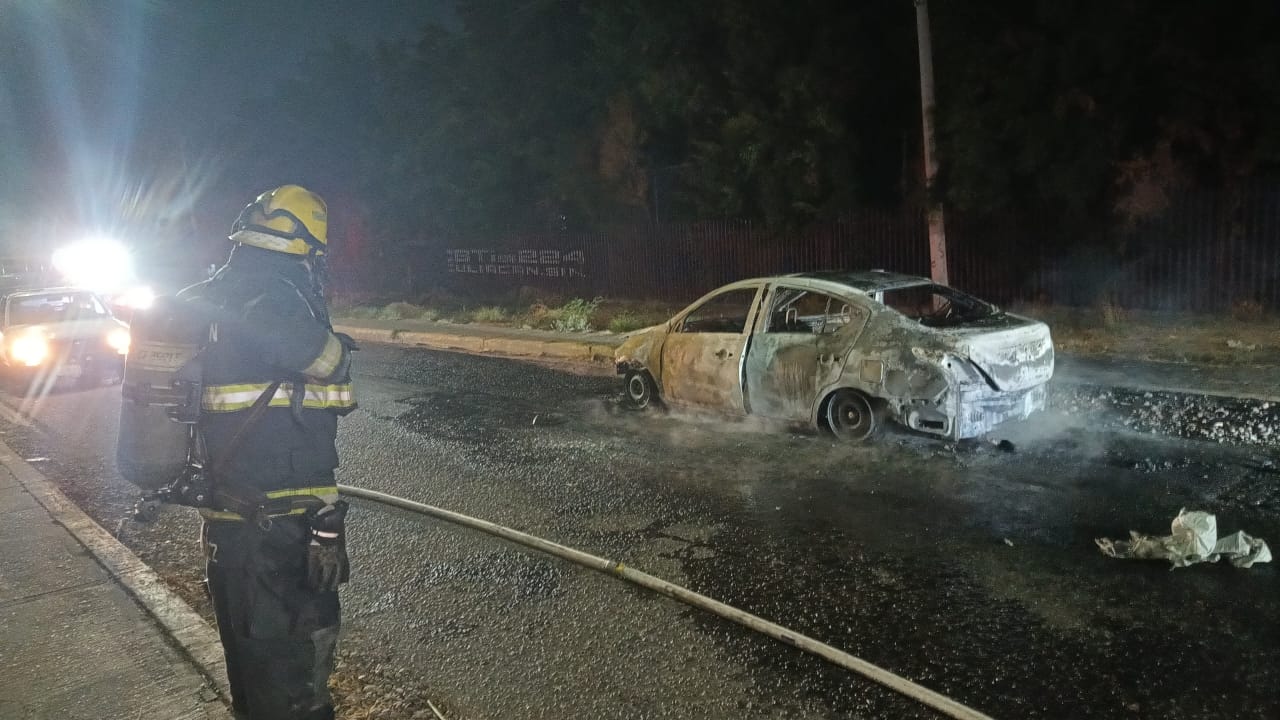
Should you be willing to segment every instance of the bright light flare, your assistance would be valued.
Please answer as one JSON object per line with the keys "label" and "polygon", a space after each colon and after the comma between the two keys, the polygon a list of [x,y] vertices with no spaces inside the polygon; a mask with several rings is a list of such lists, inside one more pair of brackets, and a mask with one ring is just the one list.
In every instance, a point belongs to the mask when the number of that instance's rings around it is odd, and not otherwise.
{"label": "bright light flare", "polygon": [[132,277],[132,262],[127,249],[120,243],[108,238],[95,237],[86,239],[59,249],[53,253],[52,261],[55,268],[73,285],[100,291],[112,291],[124,285]]}
{"label": "bright light flare", "polygon": [[129,289],[122,293],[114,302],[118,305],[138,310],[145,310],[150,308],[154,303],[156,296],[154,292],[150,287],[144,286],[138,286]]}
{"label": "bright light flare", "polygon": [[10,353],[13,358],[24,365],[30,367],[38,366],[45,361],[49,354],[49,343],[44,337],[33,333],[26,333],[14,339],[10,347]]}
{"label": "bright light flare", "polygon": [[119,355],[127,355],[130,345],[130,335],[129,331],[122,328],[118,328],[110,332],[106,339],[108,345],[117,351]]}

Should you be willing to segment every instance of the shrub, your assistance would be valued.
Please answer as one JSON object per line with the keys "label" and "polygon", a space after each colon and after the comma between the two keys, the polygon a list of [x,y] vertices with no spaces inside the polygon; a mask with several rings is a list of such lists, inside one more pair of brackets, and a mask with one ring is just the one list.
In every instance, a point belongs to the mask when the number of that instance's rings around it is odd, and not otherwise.
{"label": "shrub", "polygon": [[388,320],[417,319],[423,319],[432,320],[437,316],[434,310],[407,302],[394,302],[382,308],[377,314],[377,319]]}
{"label": "shrub", "polygon": [[638,315],[629,311],[624,311],[613,317],[609,322],[608,328],[611,332],[618,333],[624,333],[645,327],[651,323],[648,323]]}
{"label": "shrub", "polygon": [[361,305],[335,310],[331,313],[335,316],[353,319],[374,319],[378,317],[381,310],[377,306]]}
{"label": "shrub", "polygon": [[553,329],[560,332],[588,332],[592,330],[590,322],[591,315],[595,312],[601,301],[601,297],[588,301],[578,298],[574,298],[563,305],[555,311],[556,316],[552,323]]}
{"label": "shrub", "polygon": [[1124,324],[1127,319],[1127,311],[1112,300],[1108,298],[1101,301],[1097,307],[1100,321],[1105,328],[1114,328]]}
{"label": "shrub", "polygon": [[520,305],[540,304],[545,305],[558,305],[564,302],[563,296],[551,290],[529,286],[521,286],[517,291],[515,297],[515,301]]}
{"label": "shrub", "polygon": [[491,323],[496,322],[502,322],[507,320],[507,313],[504,308],[497,306],[484,306],[476,309],[471,315],[472,322],[487,322]]}
{"label": "shrub", "polygon": [[1238,300],[1231,306],[1231,314],[1234,319],[1244,322],[1259,322],[1265,319],[1266,315],[1266,308],[1260,303],[1255,300],[1249,299]]}

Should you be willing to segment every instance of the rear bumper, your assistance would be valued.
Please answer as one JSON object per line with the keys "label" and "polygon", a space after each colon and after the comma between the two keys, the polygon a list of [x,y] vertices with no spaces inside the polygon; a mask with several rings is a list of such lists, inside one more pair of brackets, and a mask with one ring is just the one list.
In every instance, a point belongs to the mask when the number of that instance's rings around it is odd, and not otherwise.
{"label": "rear bumper", "polygon": [[1047,401],[1047,387],[1043,384],[1025,390],[1009,392],[996,392],[985,388],[977,391],[961,391],[957,406],[954,439],[962,439],[985,435],[1004,423],[1025,420],[1036,412],[1044,409]]}
{"label": "rear bumper", "polygon": [[1047,405],[1047,390],[1044,384],[1018,391],[1005,392],[993,390],[988,385],[964,385],[957,391],[951,391],[945,401],[938,403],[917,403],[904,407],[899,419],[902,423],[915,430],[956,440],[977,437],[987,434],[1006,423],[1024,420]]}

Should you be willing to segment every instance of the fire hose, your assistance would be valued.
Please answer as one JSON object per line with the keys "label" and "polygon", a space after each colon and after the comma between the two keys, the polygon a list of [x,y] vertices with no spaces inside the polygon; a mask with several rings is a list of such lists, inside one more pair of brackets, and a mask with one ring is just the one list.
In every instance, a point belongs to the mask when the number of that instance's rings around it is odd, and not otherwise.
{"label": "fire hose", "polygon": [[481,519],[372,490],[339,484],[339,491],[345,495],[375,502],[427,516],[472,529],[536,550],[643,587],[691,606],[711,613],[804,651],[858,674],[932,708],[945,716],[959,720],[992,720],[989,716],[864,660],[810,637],[644,572],[628,567],[624,563],[603,558]]}

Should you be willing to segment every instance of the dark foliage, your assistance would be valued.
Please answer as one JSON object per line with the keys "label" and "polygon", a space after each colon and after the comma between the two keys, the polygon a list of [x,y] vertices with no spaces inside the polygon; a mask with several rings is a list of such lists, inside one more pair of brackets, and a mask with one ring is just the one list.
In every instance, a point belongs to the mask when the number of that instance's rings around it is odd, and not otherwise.
{"label": "dark foliage", "polygon": [[[418,42],[365,53],[340,43],[315,53],[302,75],[274,91],[258,146],[245,148],[246,158],[290,156],[344,192],[352,192],[384,238],[489,237],[517,232],[579,231],[646,222],[718,218],[755,220],[778,229],[794,229],[855,207],[894,207],[920,195],[920,119],[914,8],[907,0],[710,0],[694,3],[669,0],[485,0],[459,4],[460,27],[424,27]],[[1234,188],[1276,169],[1280,154],[1280,9],[1265,0],[1216,5],[1195,0],[1060,3],[1049,0],[935,1],[933,11],[943,201],[970,214],[1034,217],[1068,237],[1106,238],[1109,228],[1159,215],[1180,190],[1197,187]],[[260,106],[251,113],[255,127],[264,125]]]}

